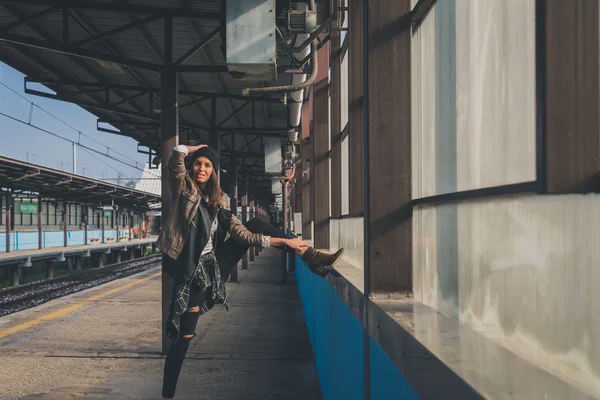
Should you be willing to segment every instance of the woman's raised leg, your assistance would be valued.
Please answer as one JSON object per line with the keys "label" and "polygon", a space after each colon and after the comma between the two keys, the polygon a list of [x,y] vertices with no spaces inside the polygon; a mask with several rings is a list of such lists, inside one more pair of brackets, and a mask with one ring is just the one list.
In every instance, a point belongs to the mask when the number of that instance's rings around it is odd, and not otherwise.
{"label": "woman's raised leg", "polygon": [[[302,258],[313,272],[323,277],[327,275],[330,271],[329,267],[335,265],[341,258],[345,250],[340,248],[336,253],[332,254],[320,251],[309,246],[305,252],[301,254]],[[218,262],[221,267],[221,274],[224,279],[227,279],[230,273],[228,266],[236,265],[241,259],[249,248],[232,240],[227,240],[219,252]],[[288,234],[265,221],[259,218],[255,218],[243,224],[251,233],[259,233],[267,236],[279,238],[297,238],[292,233]],[[294,251],[288,248],[288,251],[292,252]]]}

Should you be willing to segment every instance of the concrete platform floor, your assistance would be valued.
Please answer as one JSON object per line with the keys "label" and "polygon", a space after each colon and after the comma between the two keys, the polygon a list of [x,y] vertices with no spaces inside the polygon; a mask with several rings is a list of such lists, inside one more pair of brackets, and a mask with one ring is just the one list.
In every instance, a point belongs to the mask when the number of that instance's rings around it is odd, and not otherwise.
{"label": "concrete platform floor", "polygon": [[[155,269],[46,303],[38,307],[0,318],[0,399],[142,399],[160,399],[164,358],[160,353],[160,270]],[[239,272],[239,283],[227,283],[231,311],[218,306],[201,318],[180,378],[176,399],[321,399],[320,387],[296,284],[276,285],[280,272],[281,251],[266,248],[248,270]]]}

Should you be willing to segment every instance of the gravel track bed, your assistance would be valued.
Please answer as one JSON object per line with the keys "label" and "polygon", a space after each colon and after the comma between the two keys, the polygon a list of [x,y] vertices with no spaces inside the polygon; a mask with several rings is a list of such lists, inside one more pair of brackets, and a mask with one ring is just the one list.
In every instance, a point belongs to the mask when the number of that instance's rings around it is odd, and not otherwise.
{"label": "gravel track bed", "polygon": [[160,265],[161,256],[151,256],[141,259],[133,260],[100,268],[88,270],[70,275],[63,276],[10,288],[6,288],[0,291],[0,317],[39,305],[56,298],[67,295],[144,271]]}

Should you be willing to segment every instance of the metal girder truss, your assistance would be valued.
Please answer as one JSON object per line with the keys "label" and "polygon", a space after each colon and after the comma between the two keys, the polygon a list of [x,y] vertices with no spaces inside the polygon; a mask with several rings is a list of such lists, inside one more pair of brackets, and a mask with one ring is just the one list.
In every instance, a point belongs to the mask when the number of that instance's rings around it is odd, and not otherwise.
{"label": "metal girder truss", "polygon": [[[142,26],[150,22],[166,18],[219,19],[219,13],[213,13],[194,10],[188,7],[173,9],[162,7],[135,5],[116,2],[104,3],[81,1],[26,1],[0,0],[0,4],[5,4],[8,10],[14,4],[24,4],[48,6],[47,9],[28,15],[19,16],[18,20],[0,28],[0,40],[20,45],[38,48],[56,52],[67,55],[97,60],[124,66],[159,72],[165,70],[165,65],[143,61],[92,50],[84,47],[99,41],[103,41],[112,36],[130,29]],[[69,19],[72,11],[78,9],[89,9],[127,13],[146,14],[150,16],[136,20],[117,28],[91,36],[73,43],[70,36]],[[13,34],[9,32],[22,25],[31,23],[38,19],[61,10],[63,15],[62,30],[62,42],[53,40],[46,40]],[[228,73],[227,65],[183,65],[193,54],[205,46],[219,34],[218,30],[214,30],[206,39],[195,45],[183,56],[171,66],[177,72],[210,73]],[[171,34],[173,32],[165,32],[164,35]]]}
{"label": "metal girder truss", "polygon": [[173,8],[150,5],[141,5],[129,3],[124,1],[99,2],[83,0],[2,0],[0,3],[26,5],[46,6],[50,7],[82,9],[105,11],[119,13],[135,13],[158,16],[167,16],[181,18],[189,18],[209,20],[219,20],[221,13],[198,10],[188,7],[181,7]]}
{"label": "metal girder truss", "polygon": [[[121,108],[110,103],[98,104],[90,102],[86,102],[72,98],[68,95],[53,94],[26,88],[25,93],[41,97],[68,102],[87,108],[108,111],[117,114],[145,121],[145,123],[138,121],[118,121],[98,120],[97,130],[118,134],[121,132],[102,127],[98,124],[104,123],[112,125],[116,124],[124,128],[127,125],[156,128],[160,128],[160,118],[149,113],[143,113]],[[182,123],[178,125],[184,129],[198,130],[206,132],[216,131],[219,133],[234,133],[260,135],[277,134],[279,136],[288,132],[288,128],[284,127],[280,128],[262,128],[240,127],[226,127],[218,126],[215,128],[208,126]],[[222,123],[226,122],[244,107],[240,107],[227,117]],[[149,125],[148,121],[152,122]]]}
{"label": "metal girder truss", "polygon": [[[0,27],[0,39],[19,49],[26,56],[37,62],[41,59],[28,48],[34,47],[58,52],[66,55],[94,77],[97,81],[87,82],[72,80],[64,73],[51,66],[47,67],[58,79],[37,79],[30,77],[25,78],[25,93],[70,102],[86,108],[100,110],[119,115],[116,120],[98,120],[98,124],[106,122],[119,130],[97,126],[99,130],[132,137],[150,148],[160,142],[160,116],[154,112],[155,101],[160,102],[160,88],[154,88],[140,75],[136,73],[136,68],[159,72],[228,72],[225,65],[216,65],[211,55],[203,48],[219,35],[220,28],[215,29],[207,35],[200,35],[198,19],[219,19],[219,13],[208,13],[192,9],[193,1],[183,0],[183,8],[173,8],[130,4],[126,2],[112,2],[100,3],[83,0],[0,0],[0,4],[18,20]],[[238,152],[222,152],[225,157],[235,156],[259,159],[245,170],[251,170],[261,158],[261,154],[245,152],[256,140],[263,136],[280,137],[288,133],[288,127],[271,128],[267,103],[283,104],[285,97],[245,96],[225,92],[222,77],[215,75],[220,92],[207,92],[188,90],[183,83],[178,94],[196,98],[179,105],[180,108],[194,106],[205,116],[209,126],[191,124],[180,119],[179,128],[200,139],[196,131],[241,135],[246,145]],[[173,18],[184,18],[188,20],[194,34],[195,45],[177,60],[172,60],[172,47],[162,50],[145,32],[147,23],[163,20],[165,41],[173,35]],[[131,29],[137,29],[156,58],[155,63],[127,58],[111,41],[113,36]],[[121,65],[134,68],[126,68],[125,72],[134,78],[140,85],[115,85],[85,66],[81,58],[89,58],[114,64],[117,69]],[[103,32],[94,27],[93,21],[80,11],[85,9],[106,11],[126,14],[129,20],[126,24]],[[50,14],[62,12],[62,38],[57,38],[34,21]],[[220,122],[216,121],[215,99],[226,99],[230,114]],[[262,102],[267,127],[255,127],[256,102]],[[250,104],[252,108],[252,127],[244,127],[238,113]],[[28,25],[38,34],[39,38],[16,35],[10,32],[21,25]],[[90,37],[73,39],[69,25],[74,20]],[[193,55],[204,50],[204,61],[209,65],[184,65]],[[28,89],[27,82],[49,85],[57,94]],[[34,5],[49,7],[29,15],[16,5]],[[150,106],[148,110],[132,101],[148,95]],[[209,113],[198,106],[200,102],[211,98]],[[232,118],[236,119],[238,127],[223,127]],[[91,50],[89,45],[99,43],[105,51]],[[245,101],[242,105],[235,108],[231,100]],[[110,101],[110,90],[120,98],[115,101]],[[251,142],[243,135],[256,135]],[[105,102],[97,94],[106,93]],[[307,73],[300,69],[289,73]],[[323,26],[327,28],[330,24],[329,18]],[[86,96],[92,101],[85,101],[82,97]]]}
{"label": "metal girder truss", "polygon": [[[27,91],[27,83],[37,83],[45,85],[54,85],[66,87],[89,88],[98,89],[99,91],[120,90],[150,93],[160,93],[162,89],[133,85],[122,85],[109,83],[93,82],[47,78],[24,77],[25,88]],[[265,102],[279,104],[283,104],[283,99],[279,98],[263,96],[249,96],[237,95],[232,93],[199,91],[189,90],[179,90],[179,95],[194,96],[200,97],[199,101],[211,98],[218,98],[258,102]]]}

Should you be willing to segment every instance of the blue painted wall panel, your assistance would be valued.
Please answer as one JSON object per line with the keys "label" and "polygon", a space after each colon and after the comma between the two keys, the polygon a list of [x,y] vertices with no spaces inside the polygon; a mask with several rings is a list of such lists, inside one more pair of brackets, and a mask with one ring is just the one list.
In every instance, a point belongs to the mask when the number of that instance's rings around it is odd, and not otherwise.
{"label": "blue painted wall panel", "polygon": [[346,306],[326,280],[316,276],[307,268],[301,260],[297,259],[296,276],[305,314],[306,320],[314,351],[324,400],[351,399],[364,399],[364,351],[363,330],[359,321]]}
{"label": "blue painted wall panel", "polygon": [[[324,400],[351,399],[364,399],[364,332],[361,324],[327,281],[314,275],[305,265],[299,257],[296,261],[296,276],[307,325],[315,357]],[[419,400],[418,396],[376,341],[369,338],[370,394],[371,400]]]}
{"label": "blue painted wall panel", "polygon": [[[38,249],[38,231],[34,232],[12,232],[10,237],[11,241],[11,251],[19,250]],[[51,232],[42,232],[42,238],[43,248],[60,247],[64,245],[63,231],[53,231]],[[67,242],[68,246],[84,244],[84,231],[67,231]],[[6,252],[6,233],[0,233],[0,252]],[[101,238],[101,230],[96,230],[92,231],[88,231],[88,241],[93,238]],[[112,237],[116,237],[116,230],[105,230],[105,238]],[[129,235],[128,231],[119,230],[120,235]]]}
{"label": "blue painted wall panel", "polygon": [[369,337],[370,355],[370,400],[389,400],[393,399],[404,400],[419,400],[418,396],[409,384],[375,340]]}

